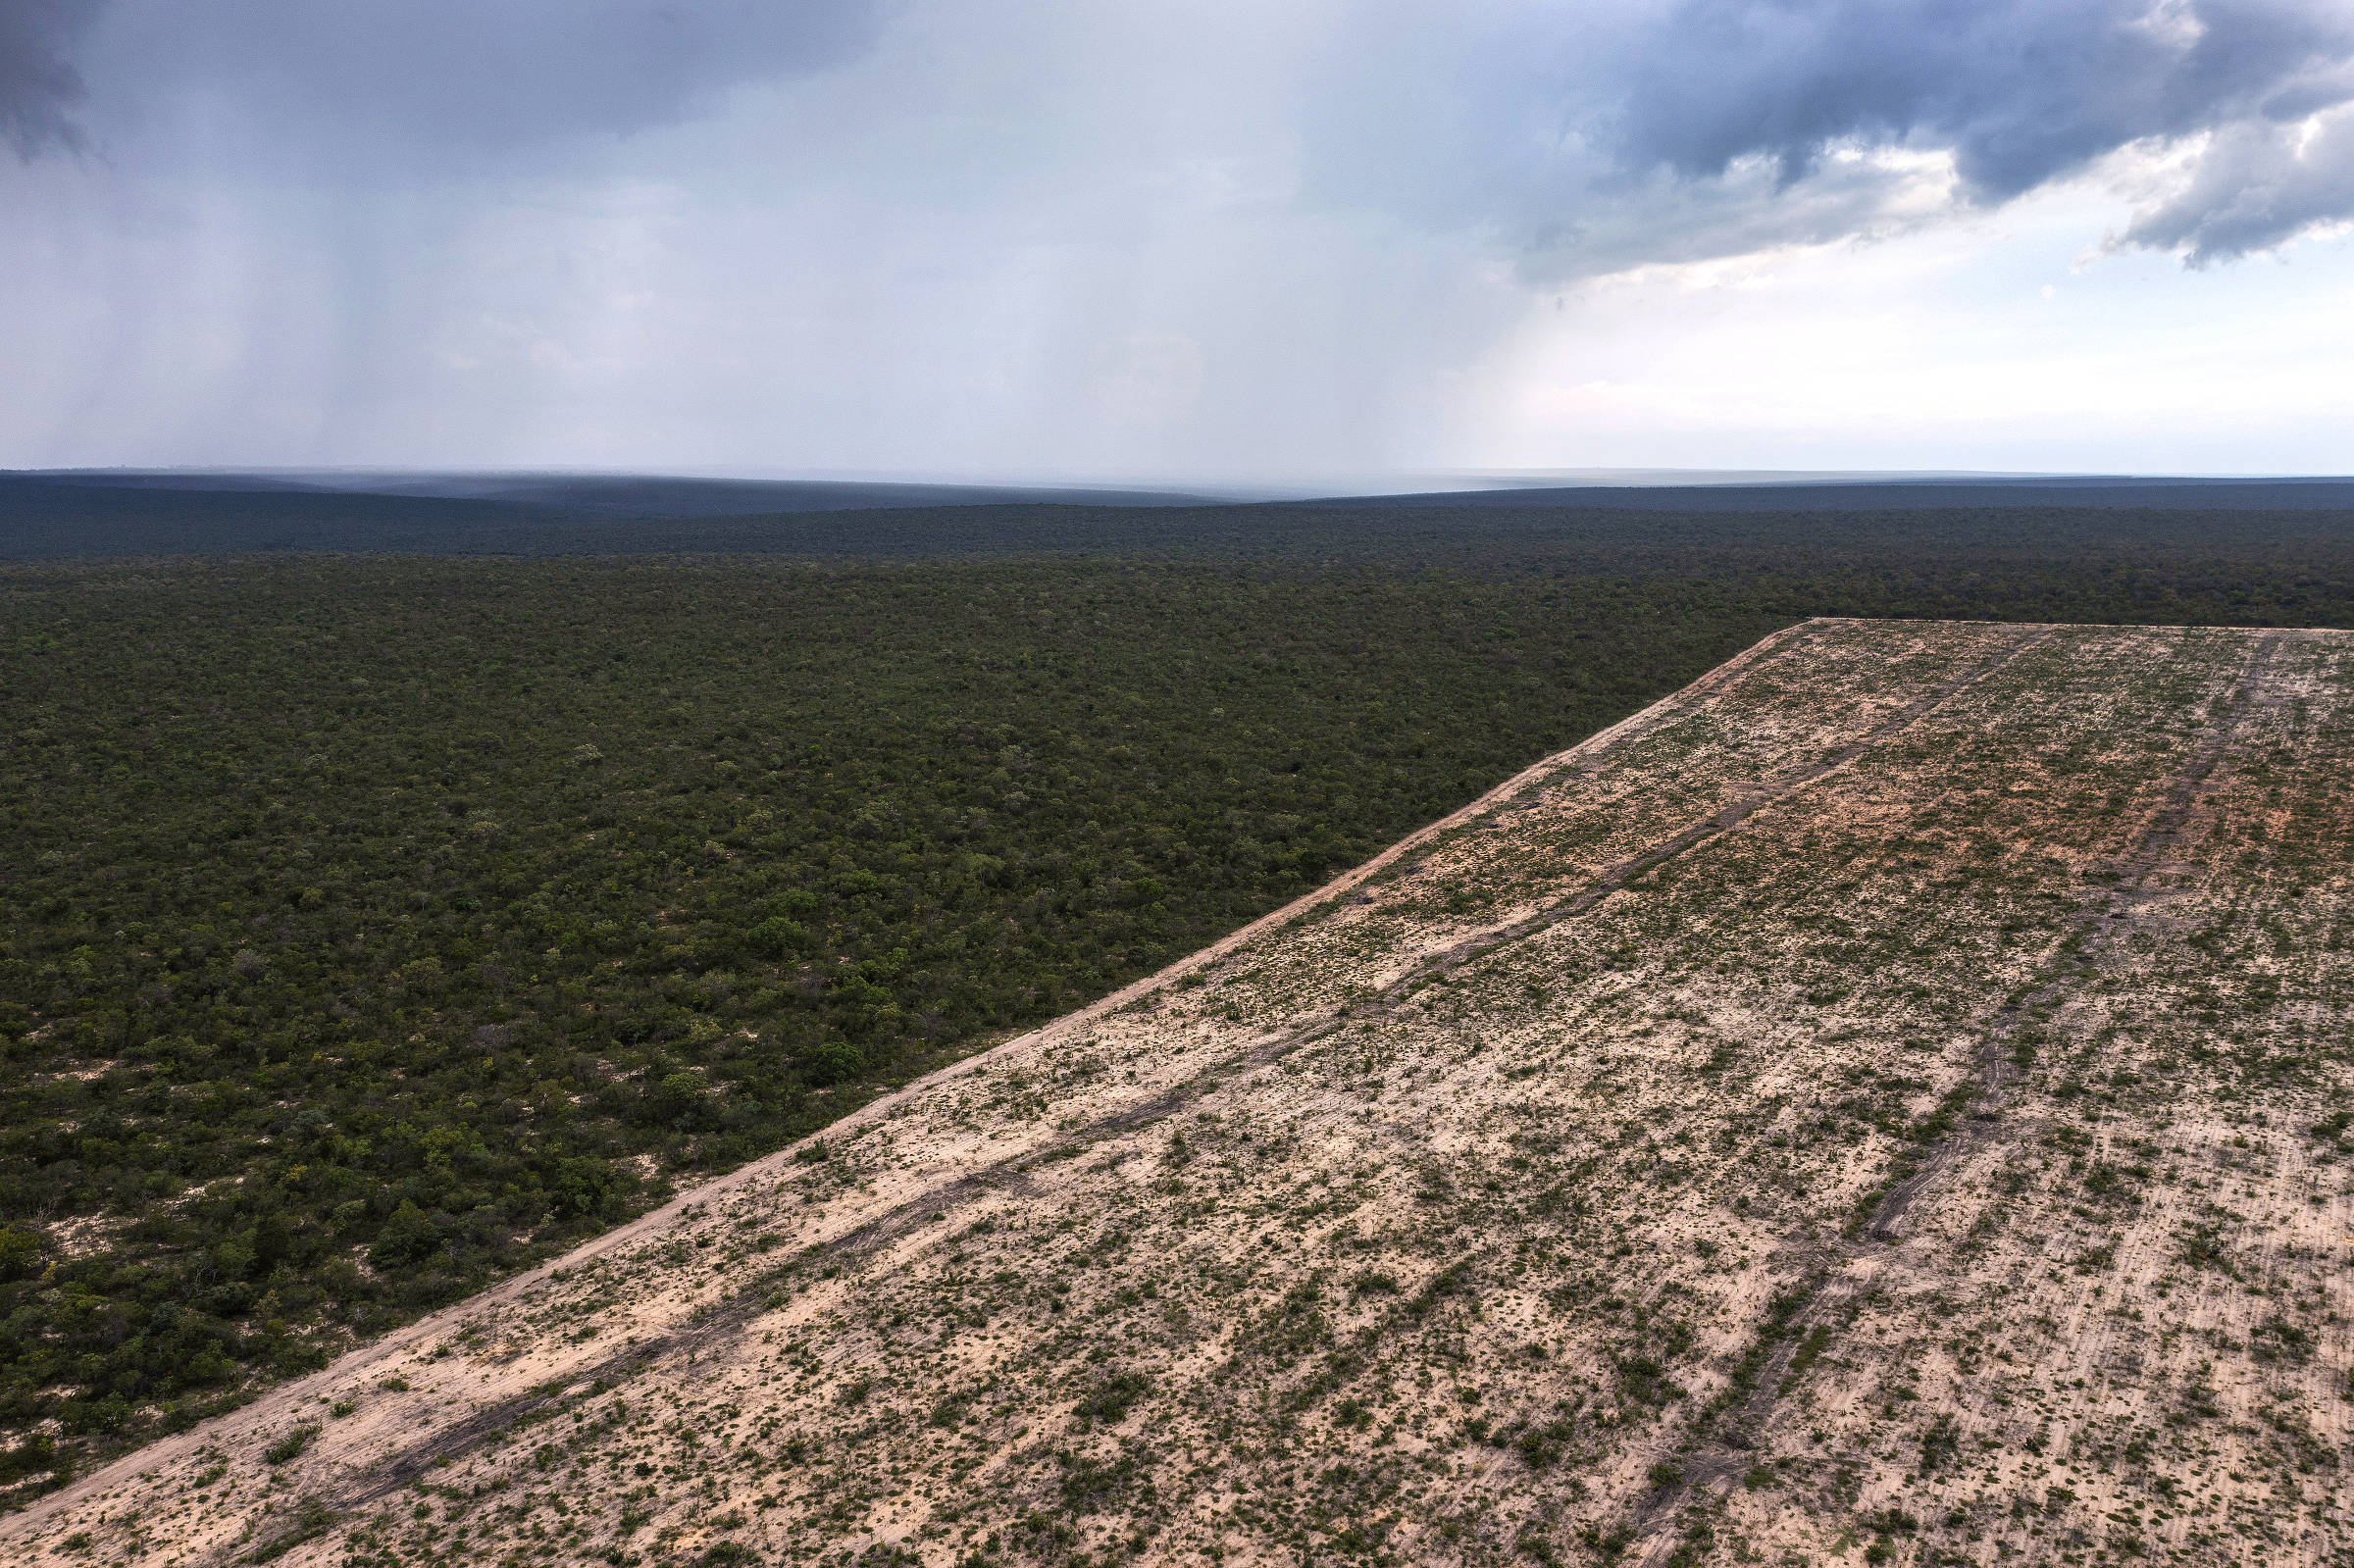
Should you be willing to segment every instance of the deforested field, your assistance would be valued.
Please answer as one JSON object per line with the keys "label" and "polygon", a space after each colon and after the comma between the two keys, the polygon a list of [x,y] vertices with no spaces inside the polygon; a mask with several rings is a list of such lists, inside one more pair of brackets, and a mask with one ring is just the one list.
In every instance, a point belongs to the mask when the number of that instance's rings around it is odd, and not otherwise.
{"label": "deforested field", "polygon": [[920,1082],[591,1243],[0,1519],[0,1559],[48,1563],[1077,1563],[2328,1562],[2354,1560],[2340,1475],[2348,1453],[2349,948],[2354,946],[2354,632],[1815,620],[1794,628],[1167,974]]}

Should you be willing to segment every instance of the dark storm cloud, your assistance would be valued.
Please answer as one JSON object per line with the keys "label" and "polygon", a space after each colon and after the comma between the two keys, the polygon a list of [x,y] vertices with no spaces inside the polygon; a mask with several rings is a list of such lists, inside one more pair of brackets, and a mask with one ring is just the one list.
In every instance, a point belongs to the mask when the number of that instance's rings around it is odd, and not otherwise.
{"label": "dark storm cloud", "polygon": [[0,133],[21,158],[28,159],[45,150],[79,146],[82,135],[73,114],[86,90],[71,60],[73,48],[96,11],[96,0],[0,0]]}
{"label": "dark storm cloud", "polygon": [[1688,0],[1632,33],[1623,94],[1597,126],[1601,146],[1627,170],[1665,169],[1692,179],[1718,179],[1746,160],[1765,161],[1785,190],[1818,172],[1838,150],[1875,146],[1950,152],[1966,197],[1990,202],[2016,197],[2128,146],[2210,138],[2181,192],[2136,225],[2127,239],[2210,260],[2277,244],[2308,227],[2354,215],[2354,167],[2340,126],[2314,157],[2315,115],[2354,101],[2354,10],[2336,0]]}

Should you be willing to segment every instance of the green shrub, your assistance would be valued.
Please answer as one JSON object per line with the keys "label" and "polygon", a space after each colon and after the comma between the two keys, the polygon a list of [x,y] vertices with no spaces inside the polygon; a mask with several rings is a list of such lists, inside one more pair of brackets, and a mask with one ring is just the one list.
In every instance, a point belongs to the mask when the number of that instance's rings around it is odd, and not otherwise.
{"label": "green shrub", "polygon": [[411,1200],[403,1199],[381,1230],[369,1250],[369,1264],[381,1271],[413,1267],[442,1250],[443,1240],[428,1216]]}
{"label": "green shrub", "polygon": [[796,1053],[794,1061],[801,1077],[811,1084],[820,1087],[828,1087],[852,1081],[862,1073],[866,1065],[864,1055],[857,1046],[845,1040],[833,1039],[817,1042]]}
{"label": "green shrub", "polygon": [[1142,1373],[1123,1372],[1112,1375],[1095,1388],[1075,1406],[1075,1413],[1084,1419],[1112,1423],[1122,1421],[1134,1406],[1152,1391],[1153,1380]]}
{"label": "green shrub", "polygon": [[740,1543],[732,1541],[723,1541],[709,1545],[696,1560],[704,1568],[742,1568],[742,1565],[755,1564],[760,1560],[753,1550]]}
{"label": "green shrub", "polygon": [[297,1427],[264,1450],[264,1458],[271,1465],[284,1464],[302,1453],[320,1431],[318,1425],[306,1424]]}
{"label": "green shrub", "polygon": [[30,1277],[39,1271],[42,1246],[40,1239],[35,1235],[14,1227],[0,1225],[0,1282],[14,1281]]}
{"label": "green shrub", "polygon": [[744,936],[744,945],[754,956],[779,961],[810,951],[815,941],[808,929],[797,923],[780,916],[773,916],[748,929]]}

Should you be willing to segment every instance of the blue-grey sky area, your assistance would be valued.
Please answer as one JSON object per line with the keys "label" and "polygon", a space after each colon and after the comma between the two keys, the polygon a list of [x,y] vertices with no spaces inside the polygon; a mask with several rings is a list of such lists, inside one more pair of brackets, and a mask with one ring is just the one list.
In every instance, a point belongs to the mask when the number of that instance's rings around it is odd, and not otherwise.
{"label": "blue-grey sky area", "polygon": [[551,467],[974,477],[1289,479],[1482,468],[1655,467],[2348,472],[2354,454],[2354,4],[2324,0],[0,0],[0,465]]}

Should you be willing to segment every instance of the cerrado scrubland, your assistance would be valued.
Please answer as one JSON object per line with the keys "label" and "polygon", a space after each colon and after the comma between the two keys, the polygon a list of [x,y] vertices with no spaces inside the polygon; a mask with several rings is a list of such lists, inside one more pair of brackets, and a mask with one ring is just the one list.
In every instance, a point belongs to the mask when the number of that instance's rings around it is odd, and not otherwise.
{"label": "cerrado scrubland", "polygon": [[2328,1563],[2354,1554],[2340,1476],[2349,1454],[2347,982],[2354,943],[2354,634],[1817,620],[1776,634],[1657,706],[1551,759],[1331,885],[1150,981],[877,1100],[836,1126],[229,1414],[150,1445],[0,1523],[0,1553],[25,1564],[767,1563]]}

